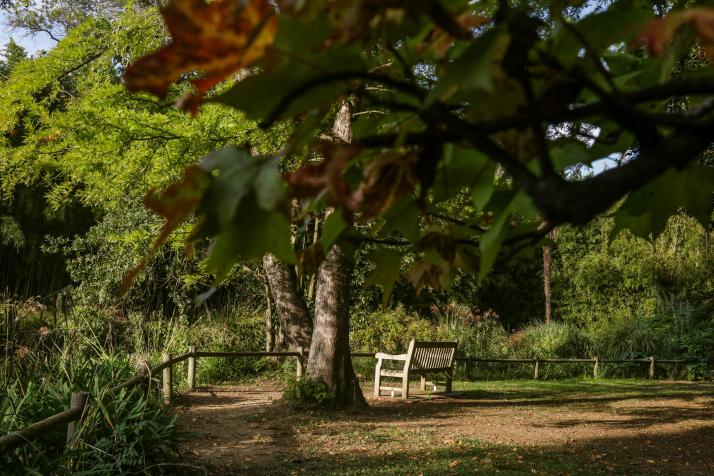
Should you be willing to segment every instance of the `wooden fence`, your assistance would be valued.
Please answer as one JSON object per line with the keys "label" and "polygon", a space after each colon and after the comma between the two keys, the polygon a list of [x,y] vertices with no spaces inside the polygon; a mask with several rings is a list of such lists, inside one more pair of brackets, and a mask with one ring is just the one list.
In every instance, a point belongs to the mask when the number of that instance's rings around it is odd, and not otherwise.
{"label": "wooden fence", "polygon": [[634,363],[647,364],[648,370],[647,375],[649,379],[654,379],[656,364],[683,364],[701,361],[698,359],[658,359],[652,356],[647,358],[637,359],[604,359],[597,357],[593,358],[549,359],[542,358],[520,359],[476,358],[465,356],[457,356],[454,360],[463,362],[466,370],[466,376],[471,375],[471,369],[480,362],[485,363],[520,363],[533,365],[533,379],[539,379],[540,372],[542,364],[567,364],[578,363],[585,364],[590,363],[593,367],[593,378],[599,378],[603,364],[629,364]]}
{"label": "wooden fence", "polygon": [[[197,351],[195,347],[190,347],[188,352],[175,357],[170,354],[163,354],[162,363],[136,375],[128,380],[109,389],[108,393],[115,393],[123,389],[146,383],[150,379],[161,372],[162,378],[162,397],[165,403],[170,404],[173,398],[173,366],[188,359],[187,376],[187,385],[189,390],[194,390],[196,386],[196,359],[217,357],[230,358],[253,357],[296,357],[296,374],[298,378],[302,377],[307,352],[301,347],[297,351],[279,352],[225,352]],[[11,432],[0,438],[0,454],[4,453],[32,440],[52,429],[62,425],[67,425],[67,436],[66,441],[68,446],[74,442],[78,432],[78,424],[87,413],[90,395],[87,391],[72,392],[69,409],[32,424],[23,429]],[[533,365],[533,378],[538,380],[541,364],[588,363],[593,364],[593,375],[596,379],[600,375],[601,366],[606,363],[635,363],[648,364],[648,378],[655,378],[655,364],[680,364],[699,361],[695,359],[658,359],[651,357],[644,359],[542,359],[538,358],[526,359],[494,359],[458,356],[454,359],[465,364],[466,374],[470,375],[472,369],[479,363],[529,363]],[[352,352],[351,357],[374,357],[374,353],[364,352]]]}

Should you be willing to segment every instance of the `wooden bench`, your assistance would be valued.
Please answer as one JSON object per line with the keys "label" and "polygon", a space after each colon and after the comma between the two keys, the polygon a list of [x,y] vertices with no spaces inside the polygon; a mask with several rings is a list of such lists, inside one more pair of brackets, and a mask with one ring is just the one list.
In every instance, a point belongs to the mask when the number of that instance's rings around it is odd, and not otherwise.
{"label": "wooden bench", "polygon": [[[446,373],[446,392],[451,392],[453,376],[453,365],[457,342],[424,342],[411,339],[407,353],[398,355],[379,353],[375,354],[377,361],[375,372],[374,397],[380,397],[382,390],[390,391],[393,397],[396,392],[400,392],[403,399],[407,399],[409,394],[409,378],[413,375],[419,375],[421,380],[420,389],[425,391],[426,375],[432,373]],[[383,386],[381,382],[383,377],[402,378],[402,387]],[[402,369],[391,370],[382,368],[383,362],[388,360],[405,362]]]}

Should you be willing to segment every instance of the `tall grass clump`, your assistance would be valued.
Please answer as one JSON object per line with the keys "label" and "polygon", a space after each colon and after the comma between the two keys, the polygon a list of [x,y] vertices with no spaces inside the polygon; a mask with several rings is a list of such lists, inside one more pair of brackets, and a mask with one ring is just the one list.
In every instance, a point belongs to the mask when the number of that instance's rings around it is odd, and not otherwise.
{"label": "tall grass clump", "polygon": [[[523,358],[539,358],[544,359],[567,358],[586,358],[591,356],[591,343],[589,337],[583,330],[572,324],[561,322],[551,322],[549,323],[534,323],[515,333],[511,337],[511,352],[514,357]],[[542,365],[540,372],[541,378],[553,378],[578,377],[591,374],[592,370],[590,364],[572,364]],[[529,365],[527,375],[533,375]]]}
{"label": "tall grass clump", "polygon": [[437,322],[437,336],[439,340],[458,341],[458,354],[484,358],[496,358],[505,357],[508,353],[508,333],[498,321],[498,315],[492,311],[481,312],[472,310],[468,307],[460,304],[451,303],[446,305],[443,309],[436,306],[432,306],[432,313],[435,317]]}
{"label": "tall grass clump", "polygon": [[670,356],[672,352],[672,347],[674,335],[667,327],[663,327],[654,319],[643,316],[636,316],[629,319],[620,320],[610,323],[602,323],[597,326],[591,326],[590,333],[593,339],[594,352],[598,355],[610,358],[638,358],[650,356]]}
{"label": "tall grass clump", "polygon": [[516,357],[527,358],[582,358],[591,356],[591,342],[589,336],[581,329],[572,324],[561,322],[552,322],[548,323],[534,323],[512,335],[511,342],[513,353]]}

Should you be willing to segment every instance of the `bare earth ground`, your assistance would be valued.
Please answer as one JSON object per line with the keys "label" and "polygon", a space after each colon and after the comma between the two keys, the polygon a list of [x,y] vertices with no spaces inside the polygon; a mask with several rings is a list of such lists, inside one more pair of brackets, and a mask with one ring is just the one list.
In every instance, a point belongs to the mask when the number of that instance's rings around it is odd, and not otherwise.
{"label": "bare earth ground", "polygon": [[[512,474],[714,474],[714,384],[622,382],[595,381],[564,383],[535,382],[531,384],[510,382],[457,383],[451,396],[420,394],[406,402],[395,398],[369,399],[370,408],[353,412],[296,411],[280,401],[280,386],[274,383],[205,388],[179,398],[179,428],[195,433],[181,448],[181,455],[195,467],[195,474],[469,474],[474,472]],[[365,395],[371,395],[371,388],[365,388]]]}

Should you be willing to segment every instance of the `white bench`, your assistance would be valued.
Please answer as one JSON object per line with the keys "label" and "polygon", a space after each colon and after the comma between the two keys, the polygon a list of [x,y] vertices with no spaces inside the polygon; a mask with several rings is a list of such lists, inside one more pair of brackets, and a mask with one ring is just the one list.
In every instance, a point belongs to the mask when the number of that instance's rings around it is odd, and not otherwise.
{"label": "white bench", "polygon": [[[411,375],[419,375],[421,380],[420,389],[425,391],[426,375],[432,373],[446,373],[446,393],[451,392],[453,376],[453,365],[457,342],[425,342],[411,339],[407,353],[398,355],[379,353],[375,354],[377,361],[375,372],[374,397],[380,397],[382,390],[390,391],[392,396],[398,391],[403,399],[407,399],[409,394],[409,379]],[[383,362],[388,360],[404,362],[403,368],[399,370],[382,369]],[[383,377],[399,378],[403,381],[401,387],[383,386],[381,382]],[[437,386],[432,383],[435,391]]]}

